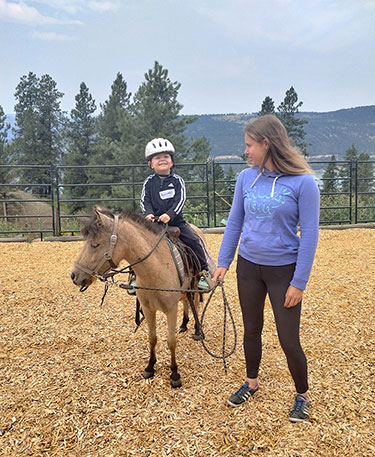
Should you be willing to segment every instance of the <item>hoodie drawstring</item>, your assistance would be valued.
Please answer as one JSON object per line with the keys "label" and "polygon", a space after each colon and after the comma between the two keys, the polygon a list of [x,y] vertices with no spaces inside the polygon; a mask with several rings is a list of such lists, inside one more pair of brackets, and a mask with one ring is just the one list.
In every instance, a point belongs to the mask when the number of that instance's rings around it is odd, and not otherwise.
{"label": "hoodie drawstring", "polygon": [[[273,198],[274,196],[275,187],[277,179],[283,175],[279,175],[275,177],[274,178],[272,186],[271,193],[270,197]],[[250,184],[250,188],[253,188],[257,181],[263,173],[258,173],[257,177],[255,179],[251,185]]]}

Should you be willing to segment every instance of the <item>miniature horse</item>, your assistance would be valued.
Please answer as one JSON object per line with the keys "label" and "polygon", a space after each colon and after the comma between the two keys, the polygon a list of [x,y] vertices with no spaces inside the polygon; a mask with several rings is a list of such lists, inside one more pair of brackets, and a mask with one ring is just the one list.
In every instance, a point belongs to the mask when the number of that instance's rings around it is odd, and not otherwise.
{"label": "miniature horse", "polygon": [[[96,276],[101,275],[125,260],[131,264],[150,253],[160,238],[163,230],[161,225],[149,221],[142,216],[131,212],[124,212],[119,216],[115,216],[108,211],[98,207],[94,207],[91,217],[81,232],[86,240],[71,273],[72,281],[83,291],[94,281]],[[183,296],[181,292],[170,291],[148,290],[140,288],[136,292],[142,308],[148,327],[148,337],[150,349],[150,355],[148,364],[143,373],[145,379],[153,377],[156,358],[155,347],[157,342],[156,327],[156,311],[161,311],[167,316],[168,328],[168,346],[171,353],[171,387],[178,387],[182,385],[180,376],[178,372],[175,354],[176,344],[176,331],[178,302]],[[192,273],[185,275],[184,281],[181,287],[176,267],[166,240],[162,239],[152,254],[132,267],[136,275],[138,287],[146,286],[164,289],[189,289],[192,281]],[[186,310],[184,310],[185,330],[186,328]]]}

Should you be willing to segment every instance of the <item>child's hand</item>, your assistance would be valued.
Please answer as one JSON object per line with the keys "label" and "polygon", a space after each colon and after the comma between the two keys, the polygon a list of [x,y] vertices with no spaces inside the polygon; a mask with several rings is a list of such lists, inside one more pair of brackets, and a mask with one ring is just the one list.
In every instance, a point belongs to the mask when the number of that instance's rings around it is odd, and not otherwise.
{"label": "child's hand", "polygon": [[166,224],[171,220],[170,216],[167,214],[165,213],[160,216],[159,217],[158,221],[160,221]]}
{"label": "child's hand", "polygon": [[152,220],[156,217],[152,214],[150,214],[145,217],[148,221],[149,220],[154,221]]}

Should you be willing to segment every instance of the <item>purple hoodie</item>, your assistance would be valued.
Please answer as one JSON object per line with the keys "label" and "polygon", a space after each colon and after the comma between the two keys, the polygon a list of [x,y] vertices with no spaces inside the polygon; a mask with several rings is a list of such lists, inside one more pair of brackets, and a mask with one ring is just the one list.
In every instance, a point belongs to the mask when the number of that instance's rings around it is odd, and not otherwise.
{"label": "purple hoodie", "polygon": [[[263,265],[279,266],[297,263],[291,285],[300,289],[305,289],[311,270],[318,241],[320,197],[319,190],[314,178],[311,174],[295,175],[284,175],[266,170],[263,175],[259,173],[259,166],[241,171],[237,181],[232,206],[220,249],[218,260],[218,266],[228,268],[234,257],[240,235],[239,255],[249,261]],[[299,224],[300,236],[296,235]]]}

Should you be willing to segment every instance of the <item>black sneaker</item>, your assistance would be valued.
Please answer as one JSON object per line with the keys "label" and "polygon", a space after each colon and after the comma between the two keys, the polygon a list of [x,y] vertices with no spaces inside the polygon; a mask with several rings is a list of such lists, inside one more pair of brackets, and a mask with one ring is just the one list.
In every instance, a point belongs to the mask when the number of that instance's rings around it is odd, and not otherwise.
{"label": "black sneaker", "polygon": [[237,392],[230,396],[228,400],[227,401],[230,406],[235,407],[239,406],[243,403],[259,389],[259,387],[258,387],[254,389],[250,388],[248,382],[246,381],[240,388]]}
{"label": "black sneaker", "polygon": [[310,406],[310,402],[306,400],[306,398],[302,395],[298,394],[295,399],[295,400],[292,411],[290,413],[289,417],[290,421],[295,422],[303,422],[308,420],[309,418]]}

